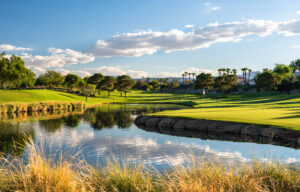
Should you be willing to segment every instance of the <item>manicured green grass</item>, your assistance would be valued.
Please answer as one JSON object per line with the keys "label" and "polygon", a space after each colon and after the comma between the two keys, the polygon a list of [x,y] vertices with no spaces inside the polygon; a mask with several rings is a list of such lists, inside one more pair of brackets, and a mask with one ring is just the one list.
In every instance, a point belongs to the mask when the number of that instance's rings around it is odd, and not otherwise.
{"label": "manicured green grass", "polygon": [[100,96],[92,97],[88,98],[87,103],[84,97],[77,96],[72,94],[47,90],[22,90],[20,91],[0,91],[0,103],[25,102],[56,101],[82,101],[88,105],[92,105],[104,103],[170,103],[187,105],[193,108],[191,109],[186,109],[160,112],[154,115],[192,118],[199,119],[217,120],[224,121],[249,123],[282,127],[290,129],[300,130],[300,94],[294,94],[290,95],[282,93],[253,93],[234,95],[208,95],[204,96],[197,94],[182,94],[160,93],[151,93],[139,91],[133,91],[127,94],[127,100],[117,92],[111,93],[111,97],[108,97],[106,92],[102,92]]}
{"label": "manicured green grass", "polygon": [[208,95],[204,96],[193,94],[165,94],[143,93],[136,93],[130,96],[128,100],[132,102],[136,102],[165,103],[163,102],[189,105],[193,107],[192,109],[186,109],[171,111],[165,111],[154,114],[157,115],[162,116],[181,117],[200,119],[217,120],[224,121],[248,123],[281,127],[291,129],[300,130],[300,94],[289,95],[280,93],[252,93],[236,95]]}
{"label": "manicured green grass", "polygon": [[81,101],[87,104],[88,105],[92,105],[104,103],[115,102],[123,102],[126,100],[123,98],[119,97],[117,93],[112,93],[111,97],[108,97],[106,94],[102,93],[101,96],[95,97],[89,97],[87,102],[85,98],[86,97],[79,96],[72,94],[62,92],[47,90],[19,90],[21,91],[13,90],[6,90],[4,91],[0,91],[0,104],[5,103],[12,103],[16,102],[23,103],[42,102],[49,101],[55,101],[76,102],[81,102]]}

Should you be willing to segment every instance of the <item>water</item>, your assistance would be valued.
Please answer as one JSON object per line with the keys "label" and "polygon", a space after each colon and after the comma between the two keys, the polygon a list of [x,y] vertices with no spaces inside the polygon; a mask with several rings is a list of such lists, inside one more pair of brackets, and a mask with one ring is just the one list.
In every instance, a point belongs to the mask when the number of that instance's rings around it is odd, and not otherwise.
{"label": "water", "polygon": [[[230,162],[243,161],[248,161],[254,156],[262,160],[280,159],[282,162],[300,165],[300,150],[283,146],[245,142],[230,141],[213,139],[206,139],[186,137],[178,135],[174,136],[153,131],[147,131],[139,128],[133,123],[134,119],[137,115],[165,110],[185,108],[183,106],[169,105],[103,105],[98,107],[87,109],[83,114],[69,115],[59,118],[59,115],[47,116],[43,115],[35,118],[27,117],[20,122],[15,119],[0,123],[0,151],[6,154],[12,154],[23,158],[27,148],[24,144],[24,139],[30,137],[34,139],[35,144],[40,145],[42,140],[47,151],[53,153],[62,150],[65,155],[81,151],[82,156],[92,165],[103,164],[107,158],[112,158],[130,163],[143,163],[147,166],[152,166],[159,168],[171,165],[179,165],[190,161],[192,155],[200,158],[211,159],[215,160],[220,159]],[[16,142],[22,147],[14,148]],[[188,134],[193,137],[193,132]],[[45,120],[34,120],[37,118]]]}

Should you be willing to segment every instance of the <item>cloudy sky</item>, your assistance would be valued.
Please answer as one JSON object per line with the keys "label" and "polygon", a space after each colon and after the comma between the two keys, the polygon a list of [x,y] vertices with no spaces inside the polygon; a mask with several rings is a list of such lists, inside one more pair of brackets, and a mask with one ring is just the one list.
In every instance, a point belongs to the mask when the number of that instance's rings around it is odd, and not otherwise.
{"label": "cloudy sky", "polygon": [[255,71],[265,68],[272,68],[275,63],[283,63],[288,64],[292,60],[300,58],[300,5],[299,0],[254,0],[250,1],[228,0],[185,0],[113,0],[107,1],[103,0],[46,0],[42,1],[28,0],[10,0],[1,2],[0,52],[5,51],[8,55],[15,54],[23,58],[27,66],[39,74],[51,69],[66,73],[73,73],[84,76],[99,72],[108,75],[128,74],[134,77],[160,76],[180,76],[183,71],[214,73],[216,69],[223,67],[239,69],[243,67],[248,67]]}

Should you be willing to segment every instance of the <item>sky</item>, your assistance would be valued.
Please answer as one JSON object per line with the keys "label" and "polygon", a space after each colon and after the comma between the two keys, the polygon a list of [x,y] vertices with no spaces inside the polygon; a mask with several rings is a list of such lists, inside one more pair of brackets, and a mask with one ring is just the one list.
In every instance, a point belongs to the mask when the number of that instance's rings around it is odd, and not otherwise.
{"label": "sky", "polygon": [[127,74],[135,78],[148,77],[179,77],[185,71],[198,73],[216,73],[217,68],[234,68],[239,70],[244,67],[257,71],[267,68],[273,68],[275,63],[289,64],[293,60],[300,58],[300,0],[253,0],[249,1],[231,0],[112,0],[42,0],[10,0],[1,2],[0,52],[5,51],[7,55],[19,55],[25,62],[26,66],[34,71],[38,75],[49,70],[55,70],[64,74],[72,73],[85,77],[97,72],[112,76]]}

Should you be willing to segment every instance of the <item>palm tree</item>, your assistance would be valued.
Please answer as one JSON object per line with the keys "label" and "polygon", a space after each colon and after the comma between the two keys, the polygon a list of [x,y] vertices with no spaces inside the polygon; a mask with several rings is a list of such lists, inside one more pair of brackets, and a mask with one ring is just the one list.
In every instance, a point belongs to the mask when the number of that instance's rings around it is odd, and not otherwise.
{"label": "palm tree", "polygon": [[194,80],[193,81],[195,82],[196,73],[192,73],[192,76]]}
{"label": "palm tree", "polygon": [[184,72],[186,78],[188,76],[188,72]]}
{"label": "palm tree", "polygon": [[248,69],[248,82],[250,82],[250,77],[252,70],[250,69]]}
{"label": "palm tree", "polygon": [[232,72],[235,76],[237,74],[237,70],[236,69],[232,69]]}
{"label": "palm tree", "polygon": [[246,73],[247,73],[248,68],[243,68],[241,69],[243,73],[243,78],[244,84],[245,84],[247,77]]}
{"label": "palm tree", "polygon": [[220,68],[216,71],[218,71],[218,75],[221,76],[221,73],[222,69]]}
{"label": "palm tree", "polygon": [[230,68],[226,68],[226,70],[227,76],[230,72]]}
{"label": "palm tree", "polygon": [[189,85],[191,81],[190,82],[190,77],[192,74],[193,73],[188,73],[189,79]]}
{"label": "palm tree", "polygon": [[185,73],[184,75],[184,73],[182,74],[183,80],[183,85],[184,83]]}

